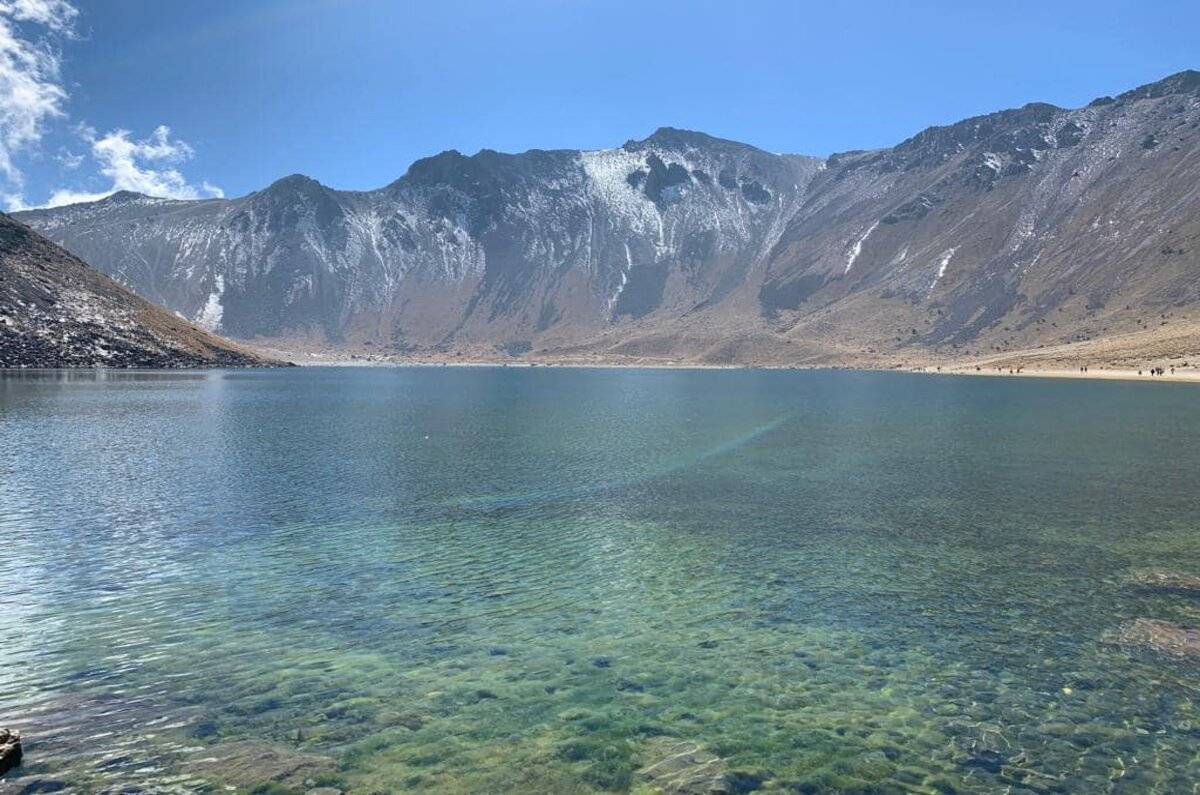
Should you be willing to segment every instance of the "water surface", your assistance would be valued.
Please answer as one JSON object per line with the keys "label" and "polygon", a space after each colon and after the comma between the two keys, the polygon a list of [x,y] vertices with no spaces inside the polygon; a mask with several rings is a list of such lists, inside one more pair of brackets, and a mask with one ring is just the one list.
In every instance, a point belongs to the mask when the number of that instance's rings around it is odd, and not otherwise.
{"label": "water surface", "polygon": [[26,732],[28,762],[0,793],[59,782],[75,792],[247,791],[297,760],[319,759],[319,772],[281,778],[263,792],[329,785],[351,792],[582,792],[649,788],[639,771],[685,740],[715,754],[747,787],[800,792],[1191,792],[1200,780],[1196,667],[1112,643],[1111,631],[1138,616],[1200,626],[1200,602],[1131,589],[1124,579],[1145,567],[1200,575],[1200,391],[1190,385],[994,379],[828,372],[469,368],[330,369],[255,372],[0,375],[0,722]]}

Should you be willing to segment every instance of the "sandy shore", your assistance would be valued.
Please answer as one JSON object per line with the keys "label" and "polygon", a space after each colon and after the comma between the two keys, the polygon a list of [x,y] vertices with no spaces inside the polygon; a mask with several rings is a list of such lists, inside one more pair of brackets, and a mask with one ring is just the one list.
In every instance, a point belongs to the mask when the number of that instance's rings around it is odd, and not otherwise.
{"label": "sandy shore", "polygon": [[1179,371],[1173,374],[1168,371],[1162,375],[1151,375],[1148,370],[1144,370],[1139,374],[1138,370],[1089,368],[1086,372],[1075,369],[1036,369],[1022,368],[1020,372],[1011,372],[1007,369],[1001,370],[981,368],[977,370],[973,367],[953,367],[930,367],[922,368],[914,372],[943,375],[974,376],[1004,378],[1045,378],[1068,379],[1119,380],[1150,382],[1173,382],[1200,383],[1200,371],[1193,370]]}
{"label": "sandy shore", "polygon": [[722,364],[668,361],[627,361],[529,360],[451,359],[358,358],[327,352],[320,353],[288,351],[272,349],[270,354],[287,357],[300,366],[319,367],[473,367],[615,369],[746,370],[850,370],[864,372],[902,372],[948,376],[967,376],[1001,378],[1038,378],[1135,381],[1152,382],[1200,383],[1200,369],[1189,368],[1171,373],[1169,369],[1162,375],[1151,375],[1149,370],[1088,367],[1087,372],[1076,368],[997,368],[958,363],[918,366],[903,364],[892,366],[873,366],[855,362],[787,365],[775,364]]}
{"label": "sandy shore", "polygon": [[[771,349],[749,352],[744,361],[726,362],[698,361],[694,358],[581,352],[546,352],[524,357],[507,357],[491,349],[466,349],[445,354],[427,351],[403,353],[371,347],[338,347],[307,339],[285,339],[244,341],[265,354],[304,366],[433,367],[548,367],[725,370],[730,369],[813,369],[906,372],[970,376],[1110,380],[1186,383],[1200,382],[1200,323],[1189,322],[1096,339],[967,357],[959,354],[911,349],[875,353],[833,348],[810,348],[785,352],[796,356],[798,361],[790,362]],[[1163,368],[1163,375],[1151,375],[1152,368]]]}
{"label": "sandy shore", "polygon": [[[569,367],[581,368],[700,369],[828,369],[913,372],[950,375],[1200,383],[1200,319],[1174,320],[1170,323],[1099,337],[1011,350],[976,351],[970,354],[964,349],[931,350],[916,346],[878,347],[822,338],[787,345],[751,344],[736,346],[701,345],[691,352],[684,346],[667,346],[672,353],[648,353],[636,348],[542,348],[520,357],[511,357],[492,347],[465,347],[451,351],[414,350],[404,351],[368,343],[334,345],[317,338],[281,338],[246,340],[241,343],[271,356],[307,366]],[[1153,368],[1163,368],[1164,375],[1150,375]]]}

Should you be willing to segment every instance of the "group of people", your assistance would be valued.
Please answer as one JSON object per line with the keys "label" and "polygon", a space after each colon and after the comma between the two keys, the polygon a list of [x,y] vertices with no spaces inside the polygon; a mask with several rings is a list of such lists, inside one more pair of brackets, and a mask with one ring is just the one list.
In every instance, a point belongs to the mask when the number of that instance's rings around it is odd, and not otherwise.
{"label": "group of people", "polygon": [[[1174,365],[1167,367],[1154,367],[1147,370],[1141,368],[1136,372],[1139,376],[1147,374],[1151,376],[1164,376],[1168,374],[1175,375],[1176,369]],[[1024,371],[1022,367],[1007,368],[1008,374],[1020,374]],[[1079,368],[1079,372],[1084,373],[1090,373],[1090,366],[1082,364]],[[996,371],[1002,373],[1006,370],[1003,366],[997,366]],[[975,371],[980,372],[983,368],[976,364]],[[940,365],[936,370],[941,371]],[[1183,366],[1187,367],[1186,361]]]}

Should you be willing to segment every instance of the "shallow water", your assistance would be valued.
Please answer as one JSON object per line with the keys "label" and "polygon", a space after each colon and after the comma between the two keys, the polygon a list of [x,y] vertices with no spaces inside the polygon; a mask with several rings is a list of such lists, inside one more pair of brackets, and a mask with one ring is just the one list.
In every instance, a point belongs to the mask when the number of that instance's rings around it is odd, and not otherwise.
{"label": "shallow water", "polygon": [[637,772],[682,740],[708,749],[750,786],[800,792],[1192,792],[1200,782],[1198,668],[1180,660],[1114,644],[1111,632],[1137,616],[1200,626],[1200,601],[1131,589],[1124,578],[1145,567],[1200,575],[1200,390],[1192,386],[823,372],[468,368],[334,369],[186,374],[0,374],[0,722],[25,732],[27,762],[0,792],[59,781],[75,792],[248,790],[279,770],[212,762],[254,747],[335,760],[303,783],[285,778],[270,792],[323,784],[350,791],[541,792],[646,789],[653,784]]}

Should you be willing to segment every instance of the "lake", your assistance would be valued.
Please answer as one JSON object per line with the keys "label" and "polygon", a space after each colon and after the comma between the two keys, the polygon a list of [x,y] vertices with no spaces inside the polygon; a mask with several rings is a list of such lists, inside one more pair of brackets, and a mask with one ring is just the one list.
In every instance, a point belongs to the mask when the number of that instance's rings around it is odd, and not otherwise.
{"label": "lake", "polygon": [[857,792],[1191,792],[1200,780],[1200,667],[1187,659],[1117,642],[1120,628],[1141,617],[1200,627],[1200,598],[1129,584],[1144,569],[1200,575],[1200,390],[1189,385],[806,371],[418,367],[176,373],[0,373],[0,722],[26,734],[26,764],[0,790],[100,792],[290,791],[581,792],[720,785],[728,791]]}

